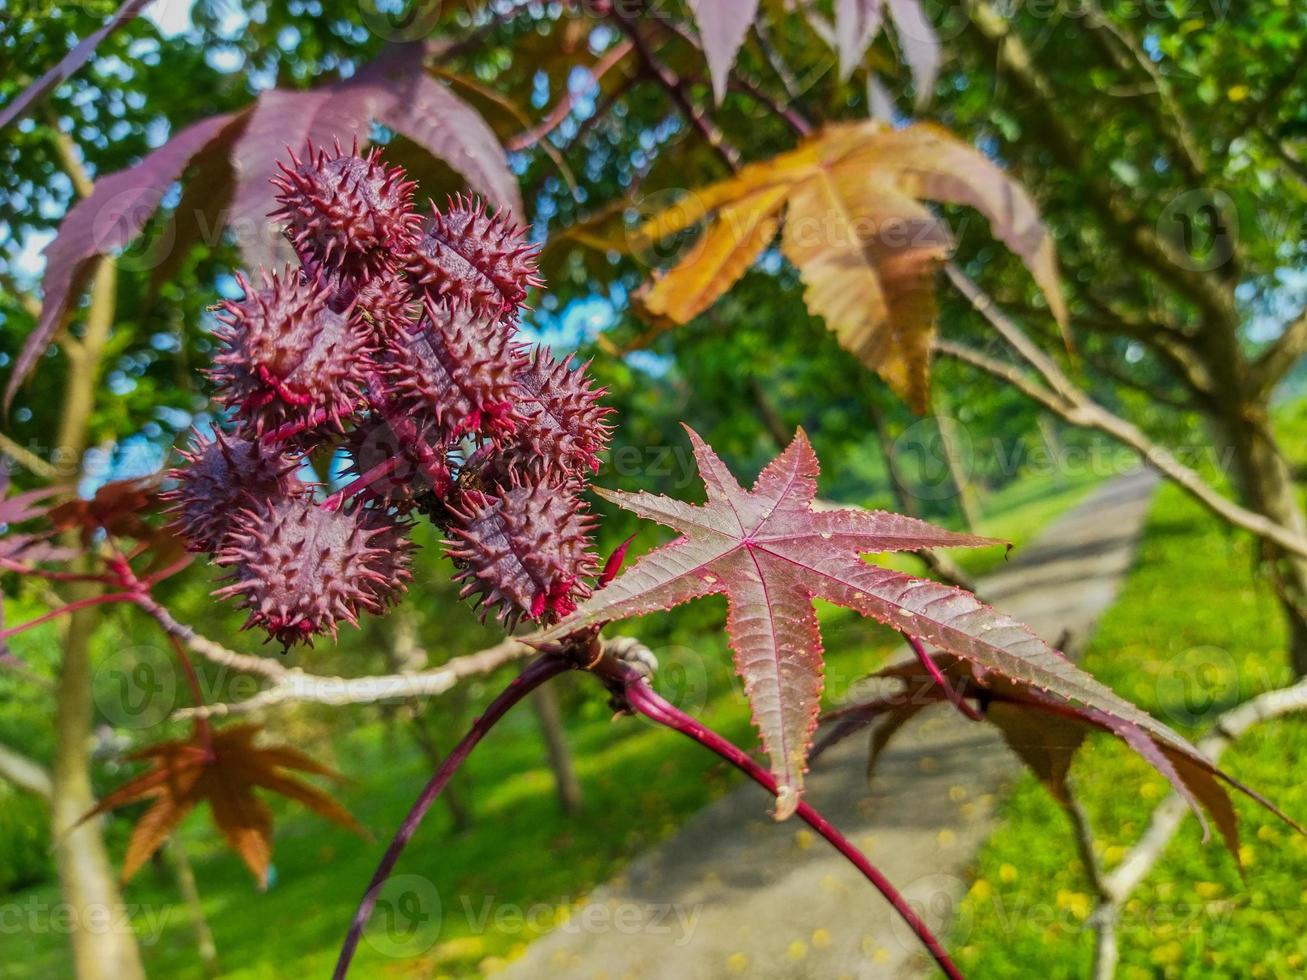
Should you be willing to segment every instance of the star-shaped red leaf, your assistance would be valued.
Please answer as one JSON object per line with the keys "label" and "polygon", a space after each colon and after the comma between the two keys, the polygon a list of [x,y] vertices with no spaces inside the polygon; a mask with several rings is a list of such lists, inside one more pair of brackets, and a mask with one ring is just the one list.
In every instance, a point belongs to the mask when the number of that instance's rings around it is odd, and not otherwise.
{"label": "star-shaped red leaf", "polygon": [[1005,676],[1098,709],[1182,746],[1184,740],[1083,672],[1015,620],[983,604],[962,590],[866,563],[861,555],[944,546],[979,546],[997,541],[951,532],[917,520],[885,512],[854,510],[813,510],[819,463],[803,431],[761,474],[751,490],[744,491],[710,447],[687,426],[708,499],[701,507],[653,494],[596,491],[626,509],[680,531],[680,538],[641,557],[631,568],[534,641],[558,639],[590,627],[667,608],[710,594],[726,594],[729,605],[727,633],[778,786],[776,818],[788,817],[798,804],[823,686],[822,643],[812,599],[820,598],[852,609]]}

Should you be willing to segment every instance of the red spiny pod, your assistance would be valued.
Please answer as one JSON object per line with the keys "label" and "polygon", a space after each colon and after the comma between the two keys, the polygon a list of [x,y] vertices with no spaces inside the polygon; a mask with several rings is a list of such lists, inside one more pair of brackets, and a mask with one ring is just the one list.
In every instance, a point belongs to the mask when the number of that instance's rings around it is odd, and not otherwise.
{"label": "red spiny pod", "polygon": [[310,641],[314,635],[335,634],[341,620],[357,626],[360,613],[380,614],[397,599],[411,576],[410,559],[413,546],[406,536],[407,526],[379,509],[351,506],[332,510],[317,504],[306,494],[266,499],[239,512],[233,519],[224,547],[214,556],[216,564],[233,568],[229,583],[213,593],[220,597],[238,596],[249,613],[245,628],[261,627],[285,646]]}
{"label": "red spiny pod", "polygon": [[368,324],[379,345],[387,345],[402,337],[411,329],[420,308],[415,292],[409,282],[402,275],[388,271],[367,279],[357,291],[354,314]]}
{"label": "red spiny pod", "polygon": [[504,323],[490,320],[466,307],[447,309],[428,299],[423,317],[401,342],[390,345],[391,362],[384,368],[398,405],[432,421],[451,438],[479,434],[497,438],[512,434],[519,420],[513,404],[521,397],[515,378],[527,361]]}
{"label": "red spiny pod", "polygon": [[189,551],[215,551],[220,547],[233,514],[260,498],[298,493],[302,486],[295,473],[298,463],[285,453],[260,447],[258,443],[214,429],[212,439],[193,429],[188,449],[179,452],[185,464],[170,471],[168,477],[176,481],[176,487],[163,493],[160,497],[172,502],[172,525],[187,541]]}
{"label": "red spiny pod", "polygon": [[460,568],[455,580],[463,583],[462,597],[475,596],[485,611],[494,610],[498,618],[511,630],[523,615],[533,620],[547,620],[566,615],[575,609],[577,599],[587,597],[591,591],[585,579],[593,575],[596,565],[589,535],[595,522],[573,489],[558,482],[550,481],[532,485],[516,484],[495,495],[473,491],[465,492],[449,510],[453,517],[447,552]]}
{"label": "red spiny pod", "polygon": [[411,206],[414,183],[406,180],[403,169],[383,166],[378,148],[360,156],[356,141],[348,154],[336,142],[334,156],[309,144],[303,160],[291,152],[291,166],[279,163],[280,173],[272,178],[280,208],[269,216],[287,223],[287,234],[302,261],[369,277],[387,267],[395,255],[410,251],[422,222]]}
{"label": "red spiny pod", "polygon": [[360,407],[363,386],[371,371],[372,340],[363,326],[354,318],[352,309],[332,309],[333,292],[328,285],[292,274],[281,277],[264,273],[262,288],[255,289],[242,274],[237,277],[245,298],[224,303],[219,338],[223,345],[209,374],[217,388],[217,400],[235,411],[243,423],[257,433],[318,413],[335,423],[337,428]]}
{"label": "red spiny pod", "polygon": [[522,418],[511,444],[504,447],[494,466],[498,473],[516,472],[528,474],[537,479],[553,476],[564,479],[581,478],[599,469],[599,455],[610,441],[612,429],[606,422],[614,410],[599,403],[606,390],[595,387],[587,374],[588,363],[574,367],[570,356],[562,361],[556,360],[548,349],[540,348],[515,377],[524,397],[516,407]]}
{"label": "red spiny pod", "polygon": [[[434,425],[420,426],[408,419],[396,420],[394,426],[381,418],[366,421],[353,429],[346,438],[345,444],[351,460],[345,472],[348,477],[361,478],[384,470],[383,475],[368,480],[366,490],[371,496],[402,512],[411,511],[425,494],[443,496],[454,482],[448,458],[453,446]],[[396,426],[403,435],[395,433]]]}
{"label": "red spiny pod", "polygon": [[444,213],[435,208],[407,265],[408,272],[430,298],[453,308],[470,308],[489,318],[515,317],[531,286],[543,285],[536,268],[538,246],[526,242],[523,232],[501,211],[489,216],[480,200],[460,196],[451,200]]}

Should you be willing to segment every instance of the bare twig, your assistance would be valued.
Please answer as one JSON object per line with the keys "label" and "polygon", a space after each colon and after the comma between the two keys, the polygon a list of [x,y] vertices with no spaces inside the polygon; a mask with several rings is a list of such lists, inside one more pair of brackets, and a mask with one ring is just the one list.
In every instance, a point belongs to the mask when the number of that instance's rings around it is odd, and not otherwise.
{"label": "bare twig", "polygon": [[684,81],[673,71],[658,59],[646,40],[640,33],[634,20],[623,12],[620,5],[614,5],[610,16],[632,43],[639,58],[647,71],[664,88],[685,117],[701,134],[728,167],[733,171],[739,168],[741,159],[739,151],[727,141],[720,128],[707,114],[695,105]]}
{"label": "bare twig", "polygon": [[9,457],[35,475],[48,480],[54,480],[60,475],[57,468],[7,435],[0,433],[0,453]]}
{"label": "bare twig", "polygon": [[[1148,828],[1122,862],[1109,873],[1094,879],[1099,896],[1098,906],[1091,920],[1096,932],[1095,980],[1109,980],[1113,975],[1117,958],[1116,926],[1123,908],[1135,890],[1160,858],[1182,822],[1189,806],[1178,793],[1173,793],[1153,811]],[[1307,678],[1288,687],[1265,692],[1220,715],[1208,734],[1196,744],[1199,752],[1214,764],[1234,741],[1254,725],[1290,714],[1307,710]],[[1083,834],[1089,840],[1087,827]]]}
{"label": "bare twig", "polygon": [[48,801],[53,795],[52,781],[49,773],[43,766],[6,746],[0,744],[0,779],[6,780],[15,786],[34,794]]}
{"label": "bare twig", "polygon": [[218,702],[179,710],[175,715],[178,719],[242,715],[285,703],[316,703],[332,705],[371,703],[396,699],[435,696],[447,692],[465,678],[487,674],[507,664],[533,655],[537,651],[523,643],[509,639],[484,650],[452,659],[440,667],[424,671],[350,678],[310,674],[299,668],[286,668],[277,663],[281,673],[271,686],[247,699],[232,703]]}
{"label": "bare twig", "polygon": [[[505,143],[505,148],[511,151],[523,150],[540,142],[566,119],[572,110],[575,99],[570,89],[546,116],[541,122],[510,138]],[[589,70],[593,83],[597,85],[604,76],[633,50],[633,42],[629,39],[614,46],[601,57]]]}
{"label": "bare twig", "polygon": [[1017,353],[1039,373],[1042,383],[1031,378],[1023,369],[950,341],[937,341],[936,350],[999,378],[1074,425],[1101,431],[1139,453],[1144,462],[1177,485],[1222,519],[1296,554],[1307,556],[1307,537],[1242,506],[1219,492],[1194,470],[1182,464],[1168,448],[1157,443],[1134,424],[1106,410],[1070,380],[1063,370],[996,306],[990,297],[951,263],[946,268],[953,283]]}
{"label": "bare twig", "polygon": [[[272,658],[238,653],[196,632],[193,628],[177,621],[165,607],[149,596],[135,597],[134,602],[188,650],[224,668],[265,678],[270,685],[243,701],[204,704],[179,709],[172,717],[181,720],[244,715],[286,703],[313,703],[335,705],[375,703],[388,700],[436,696],[445,693],[467,678],[488,674],[512,662],[533,656],[538,650],[512,637],[478,652],[453,658],[440,666],[427,670],[357,677],[344,677],[309,673],[297,667],[288,667]],[[615,637],[603,641],[604,650],[616,653],[631,642],[629,638]]]}

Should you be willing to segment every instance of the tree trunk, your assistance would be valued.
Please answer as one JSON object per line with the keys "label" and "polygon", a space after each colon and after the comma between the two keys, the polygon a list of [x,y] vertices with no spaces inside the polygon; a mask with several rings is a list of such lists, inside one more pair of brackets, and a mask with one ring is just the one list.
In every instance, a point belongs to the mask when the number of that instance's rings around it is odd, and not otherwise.
{"label": "tree trunk", "polygon": [[[90,779],[91,713],[91,674],[88,646],[97,621],[98,611],[91,608],[72,615],[66,635],[56,703],[56,745],[52,779],[52,828],[55,856],[62,896],[74,919],[70,934],[77,980],[142,980],[145,976],[133,931],[123,923],[123,901],[100,832],[100,821],[94,820],[75,826],[96,802]],[[89,928],[87,923],[110,922],[110,928]]]}
{"label": "tree trunk", "polygon": [[[1264,409],[1245,406],[1243,410],[1225,418],[1222,427],[1228,440],[1234,481],[1245,506],[1296,532],[1307,533],[1307,519],[1299,503],[1291,469],[1274,438]],[[1263,543],[1263,556],[1269,566],[1286,622],[1290,665],[1296,677],[1307,676],[1307,558],[1286,552],[1268,543]]]}
{"label": "tree trunk", "polygon": [[[68,622],[56,698],[56,743],[52,774],[52,833],[61,892],[75,919],[70,934],[77,980],[143,980],[145,975],[133,931],[121,926],[123,905],[117,881],[101,836],[99,820],[76,824],[96,803],[90,780],[92,721],[90,643],[100,612],[93,608],[74,613]],[[99,380],[102,354],[116,310],[117,269],[108,258],[99,261],[92,287],[83,341],[65,345],[70,364],[54,464],[74,478],[81,473],[81,457],[87,445],[90,417]],[[107,916],[114,928],[88,928],[88,922],[101,921]],[[69,589],[73,600],[91,593],[83,586]]]}
{"label": "tree trunk", "polygon": [[579,813],[583,805],[582,791],[572,764],[570,751],[566,739],[556,692],[552,686],[544,685],[532,693],[532,702],[545,741],[551,768],[553,772],[560,805],[564,813],[570,816]]}
{"label": "tree trunk", "polygon": [[[1249,379],[1248,363],[1238,343],[1238,320],[1230,296],[1231,311],[1224,325],[1208,323],[1203,326],[1201,355],[1212,378],[1215,395],[1210,413],[1219,438],[1224,440],[1226,453],[1217,462],[1219,467],[1232,469],[1229,475],[1244,506],[1297,533],[1307,532],[1307,518],[1299,502],[1291,468],[1274,437],[1265,396],[1254,396],[1255,385]],[[1289,662],[1295,676],[1307,676],[1307,557],[1286,552],[1269,542],[1262,542],[1262,556],[1268,565],[1286,621]]]}

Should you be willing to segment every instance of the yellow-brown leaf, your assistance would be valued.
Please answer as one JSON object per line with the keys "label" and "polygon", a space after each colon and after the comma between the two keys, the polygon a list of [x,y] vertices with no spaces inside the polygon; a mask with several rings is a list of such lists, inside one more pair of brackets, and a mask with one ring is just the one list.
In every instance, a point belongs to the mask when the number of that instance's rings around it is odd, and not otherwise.
{"label": "yellow-brown leaf", "polygon": [[709,307],[739,279],[774,238],[779,225],[779,216],[790,188],[783,186],[773,186],[757,192],[739,201],[727,204],[718,211],[716,219],[695,245],[690,256],[658,279],[642,299],[645,309],[655,316],[665,316],[677,323],[686,323]]}
{"label": "yellow-brown leaf", "polygon": [[701,245],[661,276],[642,298],[642,311],[658,322],[686,323],[717,299],[739,278],[770,239],[775,221],[784,212],[783,250],[802,276],[809,310],[824,317],[843,345],[878,373],[919,412],[927,409],[929,352],[937,314],[936,273],[951,251],[951,237],[942,223],[919,202],[929,200],[974,207],[988,219],[992,234],[1023,260],[1061,324],[1066,317],[1051,239],[1026,191],[988,158],[939,127],[922,123],[896,131],[878,121],[832,124],[790,152],[744,167],[733,177],[698,190],[645,221],[637,234],[652,243],[707,221]]}

